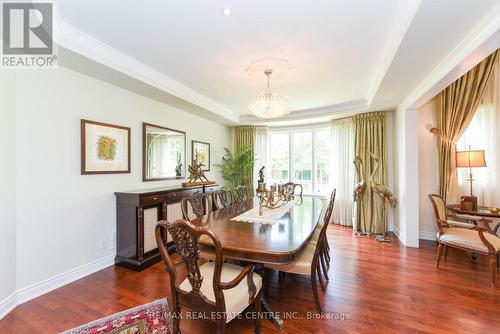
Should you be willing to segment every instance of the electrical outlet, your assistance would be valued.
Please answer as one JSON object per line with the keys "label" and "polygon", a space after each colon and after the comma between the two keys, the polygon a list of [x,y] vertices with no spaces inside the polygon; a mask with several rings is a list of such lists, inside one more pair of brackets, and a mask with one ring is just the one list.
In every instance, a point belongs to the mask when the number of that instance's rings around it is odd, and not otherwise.
{"label": "electrical outlet", "polygon": [[101,242],[101,249],[106,249],[107,245],[107,241],[104,239],[102,239]]}

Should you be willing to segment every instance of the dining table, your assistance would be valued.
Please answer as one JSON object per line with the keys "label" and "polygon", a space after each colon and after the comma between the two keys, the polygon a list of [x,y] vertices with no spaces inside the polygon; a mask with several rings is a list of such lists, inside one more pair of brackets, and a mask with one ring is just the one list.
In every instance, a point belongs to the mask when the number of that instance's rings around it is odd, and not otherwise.
{"label": "dining table", "polygon": [[[476,210],[463,210],[459,204],[451,204],[447,205],[447,209],[454,213],[458,218],[464,218],[469,221],[475,224],[480,223],[486,227],[491,234],[497,234],[500,227],[500,212],[492,212],[490,207],[482,206],[478,206]],[[493,228],[490,224],[494,225]]]}
{"label": "dining table", "polygon": [[[251,210],[259,207],[260,201],[258,197],[254,197],[211,212],[205,215],[192,220],[192,224],[205,227],[214,232],[220,240],[224,258],[258,264],[261,268],[263,264],[287,264],[293,261],[307,244],[319,222],[323,204],[320,196],[302,196],[293,198],[293,203],[283,215],[271,223],[264,223],[252,221],[238,221],[238,217]],[[277,312],[273,311],[264,295],[262,299],[262,306],[269,316],[274,325],[281,330],[284,328],[284,322]],[[199,241],[199,251],[214,252],[214,246],[210,239],[201,237]]]}

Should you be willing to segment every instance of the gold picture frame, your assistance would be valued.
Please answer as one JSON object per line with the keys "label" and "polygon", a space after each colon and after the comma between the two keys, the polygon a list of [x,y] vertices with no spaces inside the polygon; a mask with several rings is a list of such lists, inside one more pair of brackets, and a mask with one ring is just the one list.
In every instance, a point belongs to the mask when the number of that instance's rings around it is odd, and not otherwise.
{"label": "gold picture frame", "polygon": [[131,169],[131,139],[130,134],[132,130],[128,127],[120,126],[106,123],[81,119],[80,123],[81,127],[81,175],[96,174],[130,173]]}

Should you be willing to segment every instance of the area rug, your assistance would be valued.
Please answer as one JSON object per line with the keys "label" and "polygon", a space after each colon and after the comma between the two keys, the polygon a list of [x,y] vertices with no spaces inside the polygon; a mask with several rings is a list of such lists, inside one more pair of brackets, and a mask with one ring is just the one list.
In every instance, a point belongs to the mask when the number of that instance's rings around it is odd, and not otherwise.
{"label": "area rug", "polygon": [[171,313],[168,304],[167,299],[161,299],[153,302],[120,312],[113,315],[96,320],[76,328],[64,332],[61,334],[171,334],[172,330]]}

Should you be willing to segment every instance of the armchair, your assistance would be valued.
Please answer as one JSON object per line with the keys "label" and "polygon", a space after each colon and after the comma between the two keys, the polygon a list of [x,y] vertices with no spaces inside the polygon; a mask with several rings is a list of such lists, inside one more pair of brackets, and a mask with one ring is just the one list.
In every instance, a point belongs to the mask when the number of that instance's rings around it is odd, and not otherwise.
{"label": "armchair", "polygon": [[[223,253],[220,241],[216,234],[208,229],[197,227],[182,219],[172,223],[161,221],[156,225],[156,240],[170,278],[170,285],[172,293],[173,321],[173,334],[180,333],[179,329],[181,305],[206,315],[208,319],[216,323],[218,334],[226,333],[226,324],[232,320],[248,306],[253,304],[254,310],[258,313],[255,319],[255,332],[260,333],[261,303],[262,279],[258,274],[254,273],[255,265],[249,265],[243,267],[223,262]],[[162,235],[165,231],[169,232],[185,265],[187,276],[180,284],[176,281],[179,276],[165,246]],[[198,243],[200,236],[208,237],[212,240],[215,247],[215,261],[200,264],[200,257]]]}
{"label": "armchair", "polygon": [[469,253],[482,254],[488,256],[489,260],[489,266],[492,286],[495,286],[496,274],[498,267],[498,259],[500,252],[500,238],[493,234],[489,233],[487,229],[476,225],[457,222],[447,219],[446,206],[444,200],[438,195],[430,193],[429,197],[432,203],[434,210],[436,226],[438,231],[437,235],[438,247],[436,262],[436,268],[439,268],[440,260],[447,247],[457,248]]}

